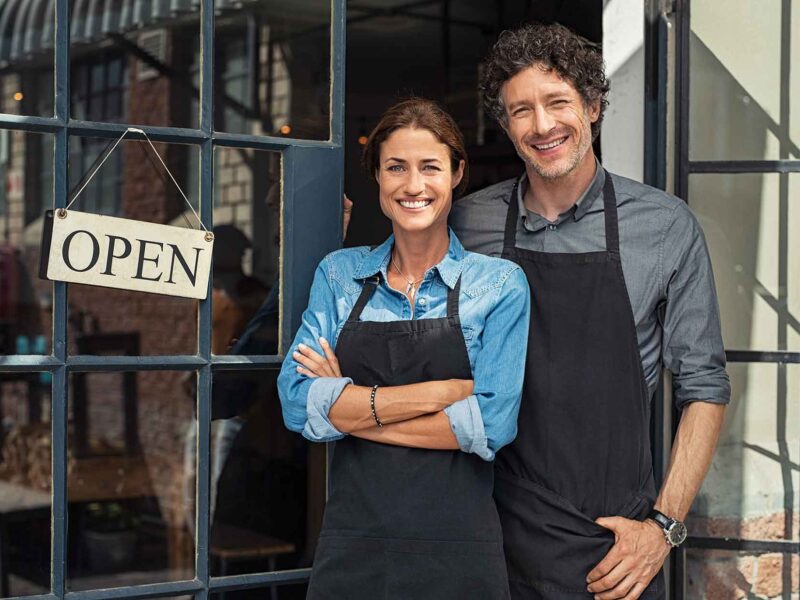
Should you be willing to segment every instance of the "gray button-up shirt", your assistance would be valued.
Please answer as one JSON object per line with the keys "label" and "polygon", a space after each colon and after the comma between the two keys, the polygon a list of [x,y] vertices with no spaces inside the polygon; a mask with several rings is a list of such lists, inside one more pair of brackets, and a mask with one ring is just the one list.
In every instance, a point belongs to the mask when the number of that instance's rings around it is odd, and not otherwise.
{"label": "gray button-up shirt", "polygon": [[[730,397],[730,384],[725,368],[725,356],[721,333],[718,305],[710,259],[702,230],[684,201],[659,190],[612,173],[618,208],[621,262],[634,317],[644,374],[652,397],[662,363],[672,372],[675,403],[679,408],[691,401],[727,403]],[[524,174],[521,178],[516,200],[520,207],[516,241],[518,247],[535,251],[569,253],[591,252],[606,249],[602,192],[606,173],[599,165],[593,181],[575,205],[552,222],[524,207],[523,199],[528,183]],[[515,182],[512,178],[455,201],[450,217],[451,224],[466,249],[492,256],[501,256],[508,204]]]}

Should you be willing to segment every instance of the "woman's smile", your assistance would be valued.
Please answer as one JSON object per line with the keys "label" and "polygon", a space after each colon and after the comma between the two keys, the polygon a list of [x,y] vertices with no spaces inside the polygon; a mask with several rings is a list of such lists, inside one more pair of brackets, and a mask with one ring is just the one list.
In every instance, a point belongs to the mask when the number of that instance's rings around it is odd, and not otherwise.
{"label": "woman's smile", "polygon": [[418,211],[427,208],[433,201],[433,199],[425,198],[403,198],[397,201],[402,207],[409,210]]}

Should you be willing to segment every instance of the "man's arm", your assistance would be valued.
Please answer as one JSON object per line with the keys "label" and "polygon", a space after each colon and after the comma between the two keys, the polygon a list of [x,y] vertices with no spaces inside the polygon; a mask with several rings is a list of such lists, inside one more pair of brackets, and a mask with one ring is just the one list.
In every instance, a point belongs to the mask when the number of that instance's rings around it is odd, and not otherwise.
{"label": "man's arm", "polygon": [[[659,251],[662,261],[659,268],[666,307],[662,323],[662,356],[664,365],[673,375],[673,392],[675,404],[682,414],[663,486],[654,506],[667,516],[681,520],[685,518],[708,470],[719,435],[726,405],[730,398],[730,384],[725,368],[725,355],[712,267],[704,236],[697,221],[683,202],[677,201],[661,238]],[[597,519],[599,524],[613,531],[617,540],[606,557],[588,574],[589,590],[601,599],[637,598],[660,569],[670,550],[662,530],[650,519],[642,523],[619,517]]]}
{"label": "man's arm", "polygon": [[[621,517],[609,517],[596,520],[598,524],[611,530],[615,535],[615,544],[606,556],[587,576],[588,591],[595,593],[597,599],[604,600],[638,597],[661,568],[671,549],[660,526],[649,520],[642,522]],[[692,402],[684,408],[674,442],[665,480],[655,504],[656,509],[673,518],[684,521],[710,466],[723,422],[726,405],[703,402]]]}

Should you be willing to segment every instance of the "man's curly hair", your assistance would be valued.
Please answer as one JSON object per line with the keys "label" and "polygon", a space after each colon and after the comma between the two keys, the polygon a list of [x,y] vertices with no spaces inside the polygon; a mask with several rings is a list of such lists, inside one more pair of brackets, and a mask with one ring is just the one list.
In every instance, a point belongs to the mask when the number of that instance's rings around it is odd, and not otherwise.
{"label": "man's curly hair", "polygon": [[508,123],[501,92],[504,83],[528,67],[537,64],[554,71],[573,85],[587,106],[599,103],[600,111],[598,119],[591,127],[593,140],[597,137],[608,101],[609,83],[605,76],[603,59],[599,47],[560,24],[530,23],[513,30],[502,32],[483,65],[480,87],[485,108],[503,127]]}

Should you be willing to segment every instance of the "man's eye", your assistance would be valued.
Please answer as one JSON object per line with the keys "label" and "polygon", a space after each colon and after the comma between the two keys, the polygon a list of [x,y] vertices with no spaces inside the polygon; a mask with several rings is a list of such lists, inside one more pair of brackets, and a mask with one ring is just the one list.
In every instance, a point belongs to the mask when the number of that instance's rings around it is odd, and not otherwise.
{"label": "man's eye", "polygon": [[557,99],[552,102],[553,107],[554,106],[562,106],[568,104],[568,100],[564,99]]}
{"label": "man's eye", "polygon": [[521,116],[522,116],[528,112],[530,110],[526,107],[516,109],[512,112],[512,116],[516,117]]}

